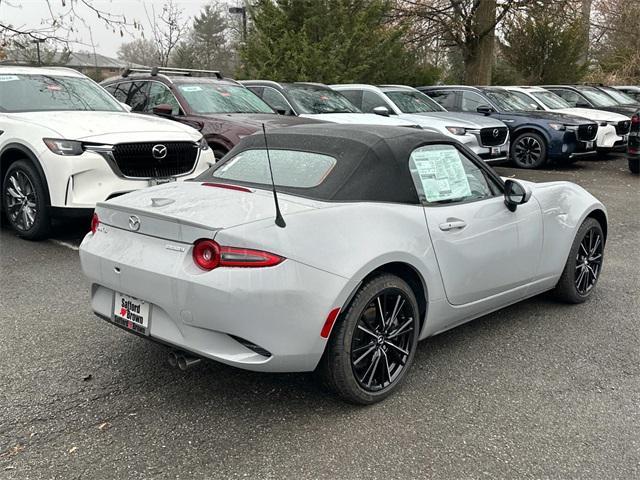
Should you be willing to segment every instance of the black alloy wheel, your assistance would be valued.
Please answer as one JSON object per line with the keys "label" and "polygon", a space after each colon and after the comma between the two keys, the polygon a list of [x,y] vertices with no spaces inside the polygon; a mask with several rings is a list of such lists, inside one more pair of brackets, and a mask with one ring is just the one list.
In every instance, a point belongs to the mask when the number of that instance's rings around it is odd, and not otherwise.
{"label": "black alloy wheel", "polygon": [[542,167],[546,162],[546,143],[540,135],[533,133],[524,133],[515,139],[511,147],[511,157],[516,166],[527,169],[533,169]]}
{"label": "black alloy wheel", "polygon": [[603,265],[605,238],[602,227],[598,221],[593,218],[589,217],[583,223],[578,230],[573,243],[563,272],[553,292],[558,299],[568,303],[582,303],[592,294],[601,274]]}
{"label": "black alloy wheel", "polygon": [[339,317],[335,324],[317,371],[325,385],[349,402],[360,404],[371,404],[382,400],[399,388],[413,362],[418,340],[420,323],[418,306],[414,292],[404,280],[392,274],[381,274],[370,279],[361,286],[349,305]]}
{"label": "black alloy wheel", "polygon": [[602,266],[603,252],[603,242],[602,233],[597,227],[592,227],[587,231],[580,244],[576,258],[575,277],[575,286],[579,294],[586,295],[595,286]]}
{"label": "black alloy wheel", "polygon": [[380,391],[392,384],[406,366],[412,347],[412,340],[416,326],[416,314],[413,310],[409,301],[402,291],[394,289],[387,289],[378,294],[367,306],[361,315],[352,338],[351,355],[351,363],[354,374],[359,384],[364,390],[372,392]]}

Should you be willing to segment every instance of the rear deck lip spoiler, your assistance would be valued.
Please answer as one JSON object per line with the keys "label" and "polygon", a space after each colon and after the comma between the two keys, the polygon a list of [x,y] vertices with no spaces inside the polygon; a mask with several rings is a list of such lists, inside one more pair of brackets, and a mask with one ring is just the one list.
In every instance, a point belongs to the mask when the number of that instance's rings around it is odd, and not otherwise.
{"label": "rear deck lip spoiler", "polygon": [[253,193],[253,190],[249,189],[249,188],[237,185],[231,184],[217,183],[209,182],[205,182],[200,185],[204,186],[221,188],[238,191],[249,193]]}
{"label": "rear deck lip spoiler", "polygon": [[[165,221],[170,221],[181,225],[195,227],[215,232],[219,231],[222,228],[217,228],[203,223],[184,220],[174,216],[168,215],[164,215],[160,213],[128,206],[120,206],[120,205],[103,202],[98,202],[96,205],[96,209],[101,208],[107,210],[116,210],[130,215],[134,214]],[[107,225],[113,226],[106,222],[105,222],[101,216],[101,223],[105,223]]]}

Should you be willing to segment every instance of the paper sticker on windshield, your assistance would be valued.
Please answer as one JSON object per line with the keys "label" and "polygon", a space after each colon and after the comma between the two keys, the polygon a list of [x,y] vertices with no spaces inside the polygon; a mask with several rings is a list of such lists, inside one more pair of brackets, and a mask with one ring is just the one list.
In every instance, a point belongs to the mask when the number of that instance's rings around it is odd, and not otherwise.
{"label": "paper sticker on windshield", "polygon": [[16,81],[19,80],[19,77],[15,75],[0,75],[0,82]]}
{"label": "paper sticker on windshield", "polygon": [[203,89],[199,86],[195,85],[193,86],[183,86],[182,85],[181,90],[185,92],[191,92],[200,91]]}
{"label": "paper sticker on windshield", "polygon": [[427,149],[417,149],[410,155],[419,177],[425,197],[428,202],[435,202],[463,198],[470,196],[471,192],[466,173],[459,154],[455,148],[444,148],[435,150]]}

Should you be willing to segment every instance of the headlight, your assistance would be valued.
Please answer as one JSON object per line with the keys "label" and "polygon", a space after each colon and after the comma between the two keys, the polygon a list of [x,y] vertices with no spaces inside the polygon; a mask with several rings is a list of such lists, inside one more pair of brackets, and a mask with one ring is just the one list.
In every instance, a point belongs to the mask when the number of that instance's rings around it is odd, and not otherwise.
{"label": "headlight", "polygon": [[445,128],[451,133],[455,135],[464,135],[466,134],[466,130],[464,127],[460,127],[448,126]]}
{"label": "headlight", "polygon": [[549,123],[549,127],[550,127],[555,130],[559,131],[563,131],[566,130],[566,126],[563,124],[553,123]]}
{"label": "headlight", "polygon": [[69,140],[44,138],[43,140],[49,150],[58,155],[65,156],[76,156],[81,155],[84,151],[83,147],[82,142]]}
{"label": "headlight", "polygon": [[209,149],[210,148],[204,136],[198,141],[198,147],[201,149],[199,150],[205,151]]}

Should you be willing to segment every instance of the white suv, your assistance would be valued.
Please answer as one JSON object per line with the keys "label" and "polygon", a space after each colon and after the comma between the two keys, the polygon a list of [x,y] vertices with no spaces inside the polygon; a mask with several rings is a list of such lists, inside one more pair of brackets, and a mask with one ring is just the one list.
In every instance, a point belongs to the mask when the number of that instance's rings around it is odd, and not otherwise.
{"label": "white suv", "polygon": [[154,117],[133,114],[91,79],[71,69],[0,66],[0,177],[2,188],[2,208],[9,222],[21,237],[32,239],[48,237],[52,216],[89,215],[96,203],[127,192],[164,182],[195,177],[215,162],[214,156],[200,133],[187,125]]}
{"label": "white suv", "polygon": [[378,86],[362,84],[341,84],[329,86],[341,93],[364,112],[390,116],[417,124],[425,129],[435,131],[463,143],[486,162],[503,162],[507,160],[509,149],[509,132],[507,126],[498,119],[467,113],[449,112],[428,96],[412,87],[400,85],[382,85]]}

